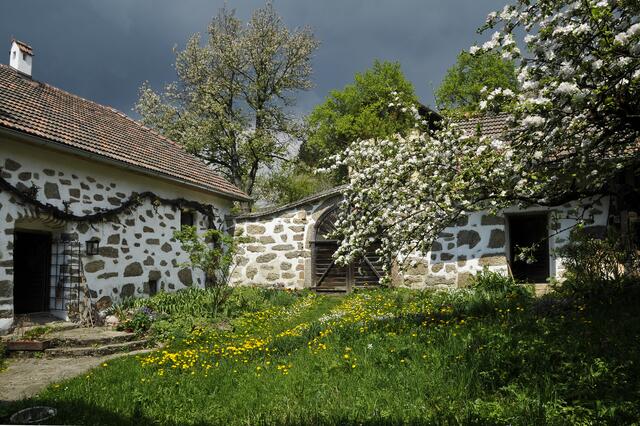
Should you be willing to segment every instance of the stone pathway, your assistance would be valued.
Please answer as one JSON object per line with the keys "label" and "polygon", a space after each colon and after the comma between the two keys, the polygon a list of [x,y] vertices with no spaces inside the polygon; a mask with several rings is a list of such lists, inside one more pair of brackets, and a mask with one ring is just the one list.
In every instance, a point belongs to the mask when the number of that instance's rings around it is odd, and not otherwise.
{"label": "stone pathway", "polygon": [[10,358],[6,369],[0,372],[0,403],[18,400],[33,396],[45,388],[51,383],[56,382],[82,374],[106,361],[123,356],[140,354],[149,352],[154,349],[146,349],[125,353],[120,353],[103,356],[87,356],[68,358]]}
{"label": "stone pathway", "polygon": [[[0,372],[0,403],[18,400],[33,396],[52,383],[82,374],[108,360],[127,355],[132,355],[150,352],[155,349],[146,349],[149,345],[148,340],[138,338],[135,334],[118,331],[105,327],[81,328],[72,323],[46,323],[50,330],[37,339],[49,341],[52,347],[40,352],[11,352],[7,362],[7,368]],[[10,335],[2,337],[2,341],[20,340],[29,329],[33,329],[34,325],[30,324]]]}

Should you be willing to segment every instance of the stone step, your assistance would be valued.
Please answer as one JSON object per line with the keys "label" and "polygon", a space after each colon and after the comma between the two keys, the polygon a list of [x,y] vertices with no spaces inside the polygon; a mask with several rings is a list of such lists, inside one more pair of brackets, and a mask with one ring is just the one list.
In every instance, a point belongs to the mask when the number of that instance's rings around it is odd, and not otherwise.
{"label": "stone step", "polygon": [[337,293],[346,293],[348,288],[344,287],[314,287],[311,289],[318,293],[326,293],[330,294]]}
{"label": "stone step", "polygon": [[51,329],[51,332],[57,332],[71,330],[80,328],[80,325],[76,323],[64,321],[57,322],[49,323],[46,324],[24,325],[14,328],[11,334],[3,336],[5,340],[13,336],[19,336],[25,333],[35,329],[40,329],[43,327],[47,327]]}
{"label": "stone step", "polygon": [[132,333],[117,331],[104,327],[96,327],[92,328],[79,328],[46,334],[43,338],[51,341],[51,347],[77,347],[100,346],[131,341],[135,339],[136,335]]}
{"label": "stone step", "polygon": [[47,312],[42,313],[28,314],[17,315],[14,321],[13,334],[23,333],[38,327],[47,327],[59,331],[72,329],[81,327],[76,323],[60,319]]}
{"label": "stone step", "polygon": [[63,332],[80,328],[80,325],[75,323],[60,321],[62,322],[51,323],[43,325],[35,325],[21,326],[14,329],[11,333],[4,336],[0,336],[0,342],[5,342],[13,340],[23,340],[25,334],[29,335],[30,332],[36,329],[41,329],[46,326],[50,331],[39,337],[35,340],[47,340],[49,335],[54,333]]}
{"label": "stone step", "polygon": [[44,356],[48,358],[57,357],[70,357],[93,356],[100,356],[118,353],[125,353],[140,349],[147,347],[150,343],[148,339],[143,339],[139,340],[135,340],[98,346],[74,347],[57,347],[44,350]]}

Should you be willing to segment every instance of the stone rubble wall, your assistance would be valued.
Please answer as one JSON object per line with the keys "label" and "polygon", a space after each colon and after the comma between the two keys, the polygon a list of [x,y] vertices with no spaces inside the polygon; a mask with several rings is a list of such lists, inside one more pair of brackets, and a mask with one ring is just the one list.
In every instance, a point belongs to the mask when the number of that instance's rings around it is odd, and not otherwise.
{"label": "stone rubble wall", "polygon": [[[414,288],[446,288],[467,286],[471,277],[486,267],[490,270],[507,274],[508,238],[504,215],[528,213],[549,213],[550,276],[560,279],[564,270],[561,259],[556,259],[552,253],[568,241],[570,229],[576,222],[578,203],[570,203],[560,207],[552,208],[531,207],[526,209],[509,208],[497,216],[484,212],[474,212],[460,217],[455,225],[445,229],[433,244],[431,251],[425,254],[414,253],[408,257],[405,268],[395,268],[392,278],[392,284]],[[298,288],[313,287],[311,242],[314,237],[315,223],[325,211],[335,206],[339,198],[335,197],[284,210],[270,215],[242,218],[236,221],[236,235],[244,235],[252,238],[253,242],[241,245],[232,276],[232,285],[258,285]],[[584,216],[592,221],[591,227],[606,229],[609,206],[608,198],[595,202],[594,207]]]}
{"label": "stone rubble wall", "polygon": [[[426,255],[414,254],[409,257],[408,265],[416,264],[396,273],[394,281],[399,284],[416,288],[429,287],[466,287],[471,277],[485,268],[508,275],[507,257],[509,252],[507,229],[505,225],[505,215],[529,213],[547,213],[549,217],[550,276],[561,280],[564,270],[561,258],[554,257],[554,252],[568,242],[570,231],[577,222],[576,218],[579,213],[579,203],[573,202],[563,206],[551,208],[533,207],[521,209],[515,207],[507,209],[497,216],[484,212],[474,212],[459,218],[455,226],[446,228],[434,243],[430,252]],[[609,199],[597,200],[584,217],[591,221],[590,228],[601,231],[607,227]]]}
{"label": "stone rubble wall", "polygon": [[[93,299],[101,309],[124,297],[149,294],[149,280],[157,280],[158,290],[172,290],[194,285],[201,285],[204,281],[203,273],[182,266],[188,259],[173,236],[173,232],[180,227],[180,211],[175,207],[164,205],[155,206],[148,200],[128,214],[123,212],[118,222],[107,222],[91,225],[87,223],[66,223],[50,219],[5,191],[0,193],[0,331],[9,327],[13,320],[13,236],[16,230],[37,230],[51,232],[53,240],[65,233],[80,241],[85,275]],[[12,140],[1,140],[0,163],[2,176],[19,189],[38,188],[37,199],[63,209],[66,201],[71,212],[82,216],[118,206],[135,192],[150,191],[167,199],[182,198],[214,205],[220,218],[214,225],[219,229],[223,226],[224,218],[232,206],[231,202],[208,193],[197,191],[157,178],[153,178],[122,169]],[[99,255],[86,256],[85,242],[93,237],[100,240]],[[209,219],[198,213],[194,213],[199,229],[204,230],[209,227]],[[61,311],[54,314],[65,317],[67,312]]]}
{"label": "stone rubble wall", "polygon": [[315,224],[325,211],[335,206],[337,199],[333,197],[269,215],[253,218],[241,218],[236,220],[234,227],[236,236],[242,235],[252,241],[240,245],[231,277],[231,285],[255,285],[288,288],[303,288],[312,286],[311,265],[311,255]]}

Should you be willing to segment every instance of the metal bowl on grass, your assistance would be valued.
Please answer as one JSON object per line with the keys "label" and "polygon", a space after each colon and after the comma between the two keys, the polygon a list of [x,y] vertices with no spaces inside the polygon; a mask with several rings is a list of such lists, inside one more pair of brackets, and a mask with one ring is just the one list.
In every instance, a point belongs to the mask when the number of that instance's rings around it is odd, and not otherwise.
{"label": "metal bowl on grass", "polygon": [[52,418],[57,414],[57,410],[51,407],[41,406],[35,406],[37,407],[32,407],[21,410],[13,414],[10,418],[11,423],[18,424],[39,424],[44,421]]}

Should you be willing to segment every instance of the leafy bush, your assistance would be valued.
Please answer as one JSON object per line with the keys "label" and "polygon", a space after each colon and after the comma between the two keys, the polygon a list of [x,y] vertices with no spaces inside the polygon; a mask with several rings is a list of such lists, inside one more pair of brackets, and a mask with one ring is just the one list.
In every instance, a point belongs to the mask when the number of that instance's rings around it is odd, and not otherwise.
{"label": "leafy bush", "polygon": [[136,311],[131,318],[128,318],[120,323],[117,328],[119,330],[123,330],[131,332],[138,334],[143,334],[149,330],[153,322],[157,317],[153,311],[147,307],[143,307]]}
{"label": "leafy bush", "polygon": [[238,243],[248,241],[241,237],[236,238],[216,229],[210,229],[199,235],[195,226],[183,226],[181,230],[174,232],[174,237],[181,242],[182,248],[189,256],[189,261],[186,266],[201,269],[205,274],[205,288],[210,289],[209,298],[214,315],[230,294],[228,285],[234,263],[234,257],[237,251]]}
{"label": "leafy bush", "polygon": [[619,240],[612,234],[602,238],[592,235],[581,226],[571,231],[570,242],[557,251],[562,258],[566,269],[565,278],[571,281],[589,283],[600,282],[619,281],[623,274],[621,266],[625,264],[626,254],[620,246]]}
{"label": "leafy bush", "polygon": [[556,286],[556,290],[565,295],[583,298],[600,298],[611,292],[616,292],[622,289],[628,277],[625,273],[625,266],[636,263],[636,259],[630,258],[629,251],[624,249],[620,239],[613,233],[603,236],[595,235],[583,227],[576,227],[571,233],[569,242],[557,251],[557,255],[561,257],[566,270],[563,277],[563,282]]}
{"label": "leafy bush", "polygon": [[[213,318],[217,316],[234,317],[243,312],[261,310],[268,306],[285,306],[290,304],[305,292],[293,292],[285,290],[269,289],[254,287],[234,287],[229,289],[230,294],[222,307],[215,308],[217,302],[215,290],[195,288],[191,287],[170,293],[166,292],[161,292],[150,298],[145,299],[133,298],[124,300],[119,307],[126,309],[136,309],[146,307],[159,314],[166,314],[172,317]],[[115,306],[112,310],[118,310]]]}
{"label": "leafy bush", "polygon": [[512,277],[507,276],[500,273],[491,271],[486,268],[472,278],[471,285],[473,289],[485,292],[507,294],[521,295],[530,294],[530,287],[520,284]]}
{"label": "leafy bush", "polygon": [[161,292],[148,299],[131,299],[123,302],[124,306],[130,308],[140,308],[145,307],[149,308],[155,312],[169,315],[173,317],[182,317],[187,316],[192,317],[211,318],[215,316],[216,294],[210,289],[203,289],[190,287],[170,293],[166,292]]}
{"label": "leafy bush", "polygon": [[263,291],[254,287],[247,287],[245,288],[239,288],[232,292],[225,304],[224,308],[226,316],[233,316],[234,312],[245,311],[256,311],[264,306],[265,299],[265,295]]}
{"label": "leafy bush", "polygon": [[287,306],[309,292],[259,288],[257,287],[233,287],[228,289],[230,294],[222,306],[218,305],[218,295],[215,289],[186,288],[173,293],[161,292],[147,299],[135,298],[128,298],[110,308],[106,313],[116,315],[121,321],[119,328],[139,333],[150,331],[157,338],[161,340],[185,337],[187,332],[197,327],[205,327],[215,321],[219,323],[227,319],[234,318],[244,313],[260,311],[270,307],[279,306]]}

